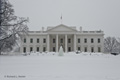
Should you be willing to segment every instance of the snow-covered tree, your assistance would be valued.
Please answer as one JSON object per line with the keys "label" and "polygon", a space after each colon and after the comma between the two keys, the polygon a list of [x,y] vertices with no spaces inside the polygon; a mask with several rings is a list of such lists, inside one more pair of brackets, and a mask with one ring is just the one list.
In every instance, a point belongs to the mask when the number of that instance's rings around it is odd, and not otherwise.
{"label": "snow-covered tree", "polygon": [[120,38],[117,38],[117,39],[118,51],[120,54]]}
{"label": "snow-covered tree", "polygon": [[118,42],[116,38],[114,37],[108,37],[104,39],[104,46],[105,50],[104,48],[105,52],[113,53],[111,52],[118,52]]}
{"label": "snow-covered tree", "polygon": [[21,34],[26,34],[28,30],[28,27],[26,23],[28,22],[28,18],[19,17],[15,16],[13,7],[9,1],[7,0],[0,0],[0,55],[1,53],[1,52],[8,51],[12,50],[13,49],[13,45],[14,47],[17,43],[17,40],[21,39]]}

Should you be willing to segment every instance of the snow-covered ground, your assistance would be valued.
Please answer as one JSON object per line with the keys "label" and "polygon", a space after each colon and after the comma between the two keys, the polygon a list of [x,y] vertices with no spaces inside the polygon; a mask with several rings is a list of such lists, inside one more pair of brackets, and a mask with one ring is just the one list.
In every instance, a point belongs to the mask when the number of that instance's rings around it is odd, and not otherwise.
{"label": "snow-covered ground", "polygon": [[22,56],[23,55],[15,56],[0,56],[0,80],[120,80],[120,55],[116,56],[115,56],[108,54],[96,53],[92,53],[91,55],[88,53],[74,54],[76,53],[64,53],[64,56],[58,56],[58,54],[56,53],[41,53],[43,54],[35,53],[30,54],[32,55]]}

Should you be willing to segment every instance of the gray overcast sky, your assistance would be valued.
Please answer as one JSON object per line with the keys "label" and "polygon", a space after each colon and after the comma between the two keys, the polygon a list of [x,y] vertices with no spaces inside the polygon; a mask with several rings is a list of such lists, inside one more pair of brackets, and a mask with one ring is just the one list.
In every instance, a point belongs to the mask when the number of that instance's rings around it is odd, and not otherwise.
{"label": "gray overcast sky", "polygon": [[41,27],[44,26],[44,27],[51,26],[55,26],[60,24],[61,22],[60,18],[62,12],[63,20],[63,24],[70,26],[75,26],[79,29],[80,26],[84,27],[83,28],[83,30],[100,30],[100,29],[104,31],[106,37],[107,36],[113,36],[120,37],[120,0],[9,0],[13,5],[15,10],[15,14],[18,16],[25,17],[29,17],[30,21],[28,24],[30,30],[41,30]]}

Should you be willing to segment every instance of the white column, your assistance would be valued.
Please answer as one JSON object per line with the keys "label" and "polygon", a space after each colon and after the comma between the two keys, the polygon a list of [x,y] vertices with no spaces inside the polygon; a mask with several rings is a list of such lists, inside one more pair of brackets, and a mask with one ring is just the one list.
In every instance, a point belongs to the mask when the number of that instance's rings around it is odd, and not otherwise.
{"label": "white column", "polygon": [[56,34],[56,52],[58,52],[58,34]]}
{"label": "white column", "polygon": [[76,34],[74,34],[74,51],[76,51]]}
{"label": "white column", "polygon": [[66,54],[68,50],[67,44],[68,40],[67,42],[67,34],[65,34],[65,50]]}
{"label": "white column", "polygon": [[50,48],[49,43],[50,45],[49,33],[47,36],[47,50],[49,53],[49,46]]}

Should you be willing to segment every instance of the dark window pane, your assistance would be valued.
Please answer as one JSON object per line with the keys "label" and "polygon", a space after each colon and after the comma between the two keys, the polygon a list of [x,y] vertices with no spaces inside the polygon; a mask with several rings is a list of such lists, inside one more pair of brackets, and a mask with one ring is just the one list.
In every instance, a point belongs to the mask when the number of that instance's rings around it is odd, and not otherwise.
{"label": "dark window pane", "polygon": [[92,43],[94,43],[94,39],[92,37],[91,42]]}
{"label": "dark window pane", "polygon": [[80,43],[80,39],[78,39],[78,43]]}
{"label": "dark window pane", "polygon": [[37,47],[37,52],[39,52],[39,47]]}
{"label": "dark window pane", "polygon": [[71,39],[68,39],[68,43],[71,43]]}
{"label": "dark window pane", "polygon": [[78,47],[79,52],[80,51],[80,47]]}
{"label": "dark window pane", "polygon": [[34,51],[33,50],[33,47],[30,47],[30,52]]}
{"label": "dark window pane", "polygon": [[26,47],[23,47],[23,51],[25,54],[26,50]]}
{"label": "dark window pane", "polygon": [[54,44],[56,42],[54,38],[53,41]]}
{"label": "dark window pane", "polygon": [[26,38],[24,38],[24,43],[26,43]]}
{"label": "dark window pane", "polygon": [[55,47],[53,47],[53,52],[55,52]]}
{"label": "dark window pane", "polygon": [[98,38],[98,43],[100,43],[100,38]]}
{"label": "dark window pane", "polygon": [[84,51],[87,52],[87,48],[86,46]]}
{"label": "dark window pane", "polygon": [[101,48],[99,46],[98,48],[98,52],[101,52]]}
{"label": "dark window pane", "polygon": [[33,43],[33,39],[31,37],[30,42],[31,43]]}
{"label": "dark window pane", "polygon": [[68,47],[68,51],[70,52],[71,51],[71,47]]}
{"label": "dark window pane", "polygon": [[94,47],[91,47],[91,52],[94,52]]}
{"label": "dark window pane", "polygon": [[84,42],[85,43],[87,43],[87,39],[85,37]]}
{"label": "dark window pane", "polygon": [[44,43],[46,43],[46,39],[44,37],[43,42]]}
{"label": "dark window pane", "polygon": [[39,43],[39,38],[37,38],[37,43]]}
{"label": "dark window pane", "polygon": [[46,50],[46,47],[43,47],[43,52],[47,51]]}

